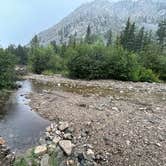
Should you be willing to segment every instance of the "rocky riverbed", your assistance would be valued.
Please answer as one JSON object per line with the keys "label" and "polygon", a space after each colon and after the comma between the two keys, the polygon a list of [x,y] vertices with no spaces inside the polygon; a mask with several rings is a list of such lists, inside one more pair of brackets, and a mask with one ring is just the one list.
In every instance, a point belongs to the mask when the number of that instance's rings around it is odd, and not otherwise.
{"label": "rocky riverbed", "polygon": [[40,139],[40,145],[34,149],[34,153],[37,157],[36,162],[40,165],[44,166],[50,164],[50,159],[52,162],[52,153],[54,156],[55,162],[62,166],[69,165],[73,166],[78,165],[82,166],[86,165],[107,166],[119,166],[138,165],[147,166],[151,165],[160,166],[164,166],[166,162],[166,84],[162,83],[138,83],[107,80],[90,81],[72,80],[58,76],[29,75],[24,78],[33,80],[35,91],[27,96],[31,100],[30,104],[31,108],[42,116],[52,121],[52,124],[46,128],[45,137]]}
{"label": "rocky riverbed", "polygon": [[14,163],[15,158],[15,154],[10,151],[9,146],[8,148],[5,141],[1,136],[0,139],[0,166],[8,166],[12,165],[13,161]]}

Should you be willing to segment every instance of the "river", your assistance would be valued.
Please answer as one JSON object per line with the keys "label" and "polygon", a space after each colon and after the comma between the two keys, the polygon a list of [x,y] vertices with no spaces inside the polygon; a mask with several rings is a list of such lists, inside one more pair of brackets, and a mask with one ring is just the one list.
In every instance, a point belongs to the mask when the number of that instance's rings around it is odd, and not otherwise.
{"label": "river", "polygon": [[[12,93],[4,107],[0,111],[0,115],[1,113],[0,119],[0,136],[1,136],[5,139],[11,150],[17,153],[19,153],[33,146],[38,144],[39,139],[42,134],[44,130],[50,123],[48,120],[44,119],[38,115],[38,114],[31,110],[31,107],[28,105],[29,101],[26,97],[27,94],[34,91],[33,83],[31,81],[27,80],[22,80],[24,81],[20,81],[17,83],[21,84],[21,88]],[[1,114],[2,111],[4,113],[2,114]]]}

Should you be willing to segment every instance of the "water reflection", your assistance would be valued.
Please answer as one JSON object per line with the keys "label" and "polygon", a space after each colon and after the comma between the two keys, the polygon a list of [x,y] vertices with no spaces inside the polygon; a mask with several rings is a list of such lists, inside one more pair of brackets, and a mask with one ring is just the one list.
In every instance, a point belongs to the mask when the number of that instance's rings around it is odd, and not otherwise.
{"label": "water reflection", "polygon": [[46,120],[40,117],[39,115],[32,111],[28,104],[29,100],[25,96],[33,90],[32,85],[32,84],[29,80],[25,80],[25,81],[18,82],[23,86],[21,88],[11,95],[6,105],[3,109],[5,113],[4,115],[3,113],[3,118],[0,119],[0,135],[5,138],[9,145],[12,150],[17,151],[22,151],[36,144],[41,134],[45,127],[49,125],[49,121]]}

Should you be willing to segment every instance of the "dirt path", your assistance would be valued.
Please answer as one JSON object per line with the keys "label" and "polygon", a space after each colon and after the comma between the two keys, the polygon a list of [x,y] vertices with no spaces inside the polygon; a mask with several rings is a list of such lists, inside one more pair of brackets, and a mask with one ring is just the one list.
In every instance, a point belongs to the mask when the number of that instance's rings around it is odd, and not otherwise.
{"label": "dirt path", "polygon": [[78,148],[85,144],[89,144],[93,146],[93,149],[96,155],[96,161],[98,165],[107,166],[132,166],[136,165],[143,166],[164,166],[166,162],[166,84],[137,83],[108,80],[90,81],[72,80],[58,76],[53,77],[49,76],[30,75],[25,78],[34,80],[37,92],[30,95],[32,108],[43,116],[51,120],[69,121],[73,126],[75,137],[77,138],[76,143]]}

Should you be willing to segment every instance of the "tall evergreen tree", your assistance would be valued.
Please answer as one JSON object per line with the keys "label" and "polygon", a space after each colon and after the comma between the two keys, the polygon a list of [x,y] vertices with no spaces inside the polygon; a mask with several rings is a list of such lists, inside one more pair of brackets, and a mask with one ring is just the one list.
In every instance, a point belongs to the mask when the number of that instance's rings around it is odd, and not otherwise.
{"label": "tall evergreen tree", "polygon": [[27,48],[20,45],[18,45],[18,47],[16,49],[16,53],[15,54],[17,58],[18,56],[19,64],[26,65],[28,60],[28,53]]}
{"label": "tall evergreen tree", "polygon": [[39,40],[37,35],[35,35],[32,39],[30,45],[31,43],[31,47],[39,47]]}
{"label": "tall evergreen tree", "polygon": [[144,48],[148,45],[152,43],[152,32],[151,31],[147,31],[144,33],[143,42],[143,48]]}
{"label": "tall evergreen tree", "polygon": [[57,44],[55,40],[51,41],[50,43],[53,48],[56,54],[57,52],[58,54],[58,49],[59,51]]}
{"label": "tall evergreen tree", "polygon": [[88,25],[85,38],[85,42],[89,44],[92,44],[91,29],[90,25]]}
{"label": "tall evergreen tree", "polygon": [[130,29],[131,25],[130,20],[130,18],[128,18],[125,29],[123,29],[125,30],[121,32],[120,38],[120,42],[124,48],[127,48],[127,43]]}
{"label": "tall evergreen tree", "polygon": [[130,51],[133,51],[134,50],[135,40],[135,29],[136,31],[135,23],[132,23],[131,25],[130,18],[128,18],[125,29],[124,28],[124,32],[123,30],[120,37],[120,42],[122,46],[126,49]]}
{"label": "tall evergreen tree", "polygon": [[107,46],[113,45],[112,44],[112,30],[110,29],[107,34],[106,39],[107,37]]}
{"label": "tall evergreen tree", "polygon": [[158,26],[157,34],[158,40],[162,50],[163,50],[166,45],[166,19],[162,21],[161,21]]}
{"label": "tall evergreen tree", "polygon": [[135,51],[138,52],[142,50],[143,49],[144,41],[143,43],[144,37],[144,27],[142,27],[139,31],[137,35],[136,34],[135,45]]}
{"label": "tall evergreen tree", "polygon": [[68,45],[74,47],[76,46],[76,32],[75,34],[70,36],[69,39]]}
{"label": "tall evergreen tree", "polygon": [[130,51],[134,51],[135,43],[135,37],[136,39],[135,34],[136,26],[135,25],[135,21],[132,25],[131,23],[131,26],[129,30],[128,38],[127,45],[127,49]]}

